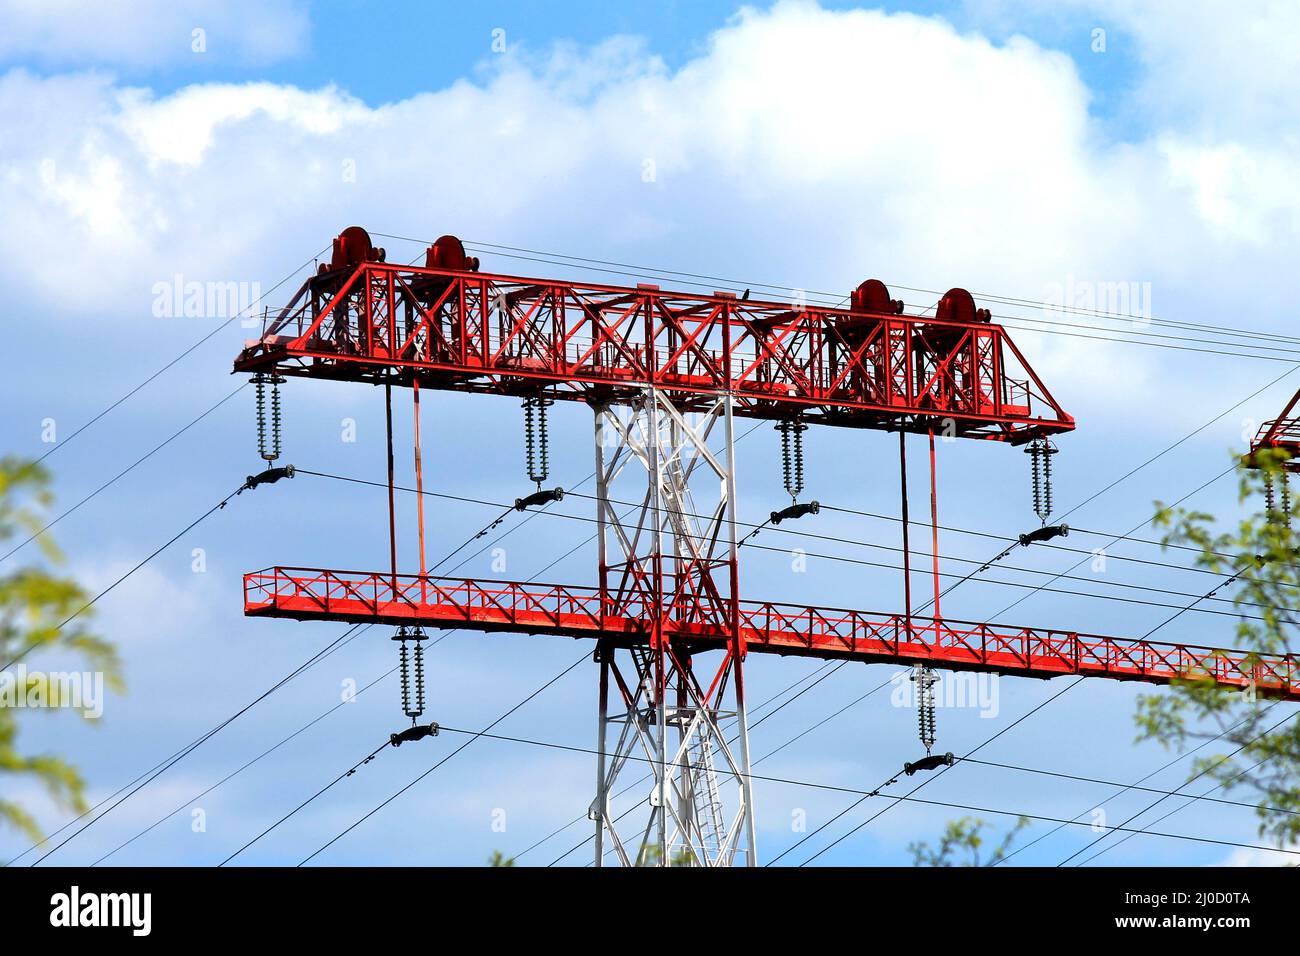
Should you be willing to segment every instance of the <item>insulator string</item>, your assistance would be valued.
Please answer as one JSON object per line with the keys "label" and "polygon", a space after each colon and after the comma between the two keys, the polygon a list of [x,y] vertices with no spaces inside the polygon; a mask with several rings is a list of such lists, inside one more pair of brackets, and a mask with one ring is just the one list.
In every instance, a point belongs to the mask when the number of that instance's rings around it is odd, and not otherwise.
{"label": "insulator string", "polygon": [[937,725],[934,685],[938,680],[932,669],[923,664],[916,664],[911,678],[916,684],[916,699],[918,718],[918,732],[920,741],[925,748],[927,755],[931,752],[935,742]]}
{"label": "insulator string", "polygon": [[549,441],[548,408],[552,403],[552,399],[539,396],[524,399],[522,403],[525,416],[525,445],[527,472],[530,480],[534,481],[539,490],[549,476]]}
{"label": "insulator string", "polygon": [[1033,510],[1044,525],[1054,510],[1052,469],[1051,458],[1059,451],[1047,438],[1036,438],[1029,443],[1025,450],[1030,457],[1031,469],[1031,495]]}
{"label": "insulator string", "polygon": [[776,428],[781,436],[782,469],[784,486],[793,501],[797,501],[804,488],[804,456],[802,435],[808,426],[805,422],[795,420],[777,422]]}

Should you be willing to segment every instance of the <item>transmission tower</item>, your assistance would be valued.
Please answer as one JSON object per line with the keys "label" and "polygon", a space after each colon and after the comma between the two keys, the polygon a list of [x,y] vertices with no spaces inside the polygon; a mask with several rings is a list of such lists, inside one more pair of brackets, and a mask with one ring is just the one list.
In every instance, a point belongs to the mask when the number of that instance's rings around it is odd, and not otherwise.
{"label": "transmission tower", "polygon": [[[657,285],[615,286],[482,273],[456,237],[444,236],[428,247],[424,266],[390,264],[363,229],[353,226],[336,238],[332,257],[236,359],[235,370],[265,379],[303,377],[384,385],[388,426],[389,568],[370,572],[278,567],[245,575],[246,615],[592,638],[599,681],[596,790],[591,806],[597,865],[757,865],[743,665],[750,653],[918,664],[928,692],[931,667],[1045,677],[1070,674],[1161,683],[1192,676],[1300,700],[1291,655],[1258,655],[1137,639],[945,619],[939,613],[935,436],[981,439],[1032,448],[1038,517],[1051,514],[1050,439],[1075,427],[1001,326],[962,288],[947,292],[932,317],[908,316],[881,281],[867,280],[851,293],[849,309],[662,290]],[[592,410],[597,481],[598,569],[596,586],[451,579],[426,573],[423,509],[418,517],[418,574],[399,570],[391,402],[393,387],[411,387],[416,406],[416,488],[422,488],[418,397],[428,389],[514,397],[524,404],[528,477],[539,487],[521,506],[563,496],[540,488],[549,472],[547,409],[557,401],[581,402]],[[812,425],[897,432],[928,437],[935,578],[933,617],[912,614],[909,564],[904,610],[886,613],[754,601],[742,598],[737,553],[735,426],[740,418],[772,421],[783,434],[785,487],[796,503],[772,520],[817,514],[817,502],[798,504],[805,480],[802,431]],[[643,773],[647,761],[653,772],[638,815],[616,815],[610,804],[623,776]],[[932,712],[921,728],[927,752],[935,739]],[[900,454],[906,534],[906,455]],[[734,718],[733,744],[720,730]],[[945,759],[927,754],[922,770]]]}

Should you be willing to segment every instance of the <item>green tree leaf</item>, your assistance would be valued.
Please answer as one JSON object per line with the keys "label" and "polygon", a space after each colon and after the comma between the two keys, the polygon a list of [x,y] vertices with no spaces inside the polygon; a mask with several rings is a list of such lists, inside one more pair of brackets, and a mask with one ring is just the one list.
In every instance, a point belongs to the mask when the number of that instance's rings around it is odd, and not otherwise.
{"label": "green tree leaf", "polygon": [[[112,644],[88,630],[87,613],[59,627],[87,604],[91,597],[74,579],[58,576],[51,568],[63,561],[61,553],[43,529],[46,522],[45,513],[52,501],[48,473],[40,464],[13,456],[0,457],[0,545],[17,537],[35,535],[43,562],[20,567],[0,576],[0,664],[7,664],[22,655],[24,665],[43,654],[53,653],[74,658],[80,668],[103,674],[105,686],[119,692],[124,689],[120,660]],[[42,711],[0,706],[0,782],[7,777],[35,779],[58,804],[82,813],[86,808],[84,780],[73,766],[54,754],[26,754],[19,749],[19,721]],[[15,799],[1,799],[0,825],[12,826],[35,841],[43,838],[35,817]],[[39,671],[28,671],[22,690],[28,695],[38,694],[51,704],[43,713],[58,712],[60,685]],[[9,666],[0,676],[0,681],[17,682],[19,671]],[[59,670],[68,671],[65,660]]]}
{"label": "green tree leaf", "polygon": [[[1243,790],[1258,807],[1258,833],[1283,847],[1300,839],[1300,757],[1300,721],[1287,719],[1295,705],[1268,700],[1265,689],[1250,687],[1244,692],[1215,685],[1207,676],[1192,673],[1168,690],[1141,696],[1135,717],[1139,741],[1154,740],[1171,750],[1185,752],[1210,740],[1214,745],[1190,767],[1189,775],[1219,784],[1224,791]],[[1243,615],[1232,632],[1214,643],[1257,655],[1289,654],[1300,610],[1300,552],[1293,526],[1295,506],[1289,494],[1286,452],[1266,449],[1252,456],[1251,467],[1242,461],[1239,470],[1239,501],[1255,506],[1248,516],[1232,525],[1206,513],[1159,505],[1158,522],[1166,548],[1193,548],[1196,566],[1224,575],[1228,579],[1215,596],[1228,596]],[[1259,506],[1268,500],[1267,487],[1272,486],[1274,507]]]}

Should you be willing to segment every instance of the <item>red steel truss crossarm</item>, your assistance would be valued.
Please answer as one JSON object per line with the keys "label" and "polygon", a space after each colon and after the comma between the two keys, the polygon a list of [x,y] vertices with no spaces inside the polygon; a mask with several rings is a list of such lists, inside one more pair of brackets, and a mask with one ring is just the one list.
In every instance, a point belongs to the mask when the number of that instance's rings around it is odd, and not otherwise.
{"label": "red steel truss crossarm", "polygon": [[869,279],[853,295],[851,310],[795,302],[757,301],[721,292],[705,295],[668,291],[649,284],[626,287],[480,273],[457,239],[445,237],[429,248],[425,267],[388,263],[357,226],[336,239],[335,256],[237,357],[234,370],[409,385],[417,380],[423,388],[574,399],[603,404],[630,402],[646,386],[657,388],[679,409],[694,412],[727,393],[737,416],[781,420],[798,416],[806,422],[1000,440],[1017,444],[1073,429],[1075,421],[1059,405],[1003,329],[962,289],[946,294],[934,318],[906,315],[881,283]]}
{"label": "red steel truss crossarm", "polygon": [[[972,670],[1039,678],[1074,675],[1165,684],[1177,679],[1210,679],[1225,687],[1252,687],[1260,694],[1300,701],[1300,676],[1295,655],[1269,655],[1058,630],[931,619],[901,615],[743,600],[739,602],[739,627],[748,652],[873,662],[922,663],[953,670]],[[600,588],[469,580],[412,575],[393,576],[387,572],[360,572],[278,567],[245,575],[245,612],[248,616],[393,624],[591,638],[619,647],[645,642],[645,622],[653,616],[641,597],[602,603]],[[726,648],[728,628],[693,608],[668,608],[661,620],[665,636],[687,654]]]}
{"label": "red steel truss crossarm", "polygon": [[1300,391],[1296,391],[1277,419],[1263,423],[1250,445],[1250,451],[1246,458],[1246,463],[1253,465],[1255,452],[1271,449],[1283,451],[1287,456],[1282,466],[1288,471],[1300,471],[1300,418],[1296,418],[1296,408],[1300,401]]}

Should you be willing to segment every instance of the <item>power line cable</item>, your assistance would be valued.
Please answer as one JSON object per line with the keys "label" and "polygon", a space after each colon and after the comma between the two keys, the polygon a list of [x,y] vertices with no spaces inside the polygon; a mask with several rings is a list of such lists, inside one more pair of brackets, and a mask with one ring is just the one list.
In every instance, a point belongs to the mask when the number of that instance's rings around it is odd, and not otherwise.
{"label": "power line cable", "polygon": [[[1070,690],[1085,679],[1080,676],[1056,693],[1036,705],[1009,725],[1003,728],[963,755],[962,759],[969,758]],[[788,848],[766,865],[772,865],[861,804],[871,795],[877,795],[895,780],[896,775],[885,781],[875,790],[862,797]],[[881,809],[804,860],[799,866],[806,866],[881,816],[898,803],[892,803]],[[953,765],[942,767],[934,776],[927,778],[908,791],[904,798],[910,798],[921,789],[943,776]]]}
{"label": "power line cable", "polygon": [[[1185,597],[1195,596],[1190,592],[1072,575],[1067,572],[1053,572],[1017,566],[1006,566],[1009,571],[1049,577],[1050,581],[1041,586],[995,579],[981,579],[982,583],[1026,589],[1035,592],[1040,590],[1102,600],[1112,600],[1154,607],[1175,608],[1180,605],[1078,591],[1049,588],[1048,584],[1060,580],[1068,580],[1108,587]],[[902,548],[865,541],[777,527],[770,530],[794,536],[892,552],[901,552]],[[492,501],[425,489],[421,493],[413,488],[397,485],[394,490],[484,506],[502,506],[501,502]],[[298,474],[377,487],[387,487],[387,483],[301,468]],[[894,565],[817,552],[805,551],[806,556],[897,571]],[[751,543],[754,536],[769,523],[757,524],[737,520],[737,525],[755,528],[754,532],[745,536],[738,544],[757,550],[781,554],[789,554],[785,549]],[[598,518],[552,510],[548,508],[543,513],[550,517],[598,525]],[[975,565],[982,571],[993,563],[941,554],[943,560]],[[1192,608],[1198,613],[1237,617],[1242,616],[1237,612],[1222,611],[1208,608]],[[946,594],[962,583],[973,578],[976,572],[972,572],[940,594]],[[1242,607],[1232,598],[1201,597]],[[1165,563],[1167,568],[1196,571],[1203,570]],[[710,517],[672,510],[673,514],[697,517]],[[923,557],[931,557],[930,552],[913,550],[913,554]],[[634,503],[608,499],[613,504],[624,504],[637,507]],[[594,498],[574,491],[572,497]],[[1265,607],[1254,602],[1244,602],[1244,606]],[[957,575],[941,572],[940,577],[956,577]],[[918,610],[933,604],[932,600]]]}
{"label": "power line cable", "polygon": [[[37,866],[51,855],[129,799],[212,737],[321,659],[335,647],[349,640],[359,625],[353,625],[323,649],[315,654],[257,697],[208,731],[137,779],[122,796],[113,800],[102,813],[96,815],[33,862],[30,866]],[[87,815],[82,814],[78,821]]]}
{"label": "power line cable", "polygon": [[[1154,770],[1149,772],[1131,784],[1125,785],[1108,798],[1113,800],[1155,777],[1187,757],[1199,751],[1221,737],[1222,734],[1206,740],[1185,754],[1178,755]],[[988,865],[993,866],[1002,865],[1015,856],[1058,832],[1064,827],[1063,823],[1036,837]],[[1075,815],[1072,819],[1076,822],[1096,807],[1089,807]],[[1240,726],[1245,719],[1232,726]],[[1229,732],[1230,728],[1222,733]]]}
{"label": "power line cable", "polygon": [[223,867],[240,854],[271,832],[286,820],[308,805],[326,792],[343,779],[352,775],[358,769],[372,760],[383,750],[391,745],[391,740],[385,739],[381,744],[361,759],[342,772],[284,816],[225,858],[217,867]]}
{"label": "power line cable", "polygon": [[[699,279],[733,289],[766,288],[805,298],[809,297],[841,303],[849,298],[836,293],[804,289],[777,284],[726,278],[699,273],[653,267],[468,239],[465,244],[474,251],[516,259],[629,276],[660,279],[669,277]],[[1036,311],[1046,310],[1071,315],[1090,315],[1113,320],[1125,320],[1147,326],[1158,326],[1285,343],[1300,344],[1300,337],[1223,326],[1164,319],[1148,315],[1085,308],[1057,303],[983,293],[972,293],[976,298],[1014,307],[1034,306]],[[891,288],[938,297],[946,294],[939,290],[894,284]],[[1024,315],[998,315],[994,317],[1026,321],[1051,321]],[[418,243],[428,242],[414,237],[375,233],[382,237]],[[1150,334],[1135,330],[1114,329],[1127,334]],[[591,263],[615,268],[591,269]],[[703,282],[687,282],[688,285],[707,287]],[[531,254],[510,256],[509,252]]]}
{"label": "power line cable", "polygon": [[[278,820],[272,826],[239,849],[236,853],[227,858],[221,865],[223,865],[228,862],[240,853],[241,853],[246,849],[268,834],[273,830],[279,826],[292,816],[304,808],[309,804],[322,795],[335,785],[339,781],[336,779],[323,788],[302,804],[295,808],[287,814],[282,817]],[[544,573],[552,567],[566,559],[573,554],[578,550],[583,547],[590,543],[595,538],[595,534],[582,541],[559,557],[555,559],[549,564],[538,572],[533,577],[537,576]],[[550,686],[550,684],[559,679],[560,676],[563,676],[563,674],[568,672],[567,670],[560,675],[558,675],[545,685],[544,684],[543,689]],[[512,712],[524,703],[525,703],[532,698],[530,697],[512,709],[511,713]],[[382,809],[382,803],[381,806],[376,808],[370,813],[378,812],[379,809]],[[418,783],[418,777],[417,779],[407,786],[413,786],[417,781]],[[343,834],[341,833],[333,839],[338,840]],[[353,825],[354,827],[363,821],[357,821],[357,823]],[[316,851],[318,853],[325,848],[323,847]],[[465,561],[472,560],[472,555],[471,558],[466,558]],[[583,660],[587,659],[585,654],[584,654]],[[432,772],[432,770],[427,771],[425,775],[430,772]],[[398,795],[394,795],[394,797],[389,800],[394,799]],[[431,769],[437,769],[437,765]],[[572,666],[568,669],[568,670],[572,670]],[[450,759],[449,757],[444,759],[443,763],[446,759]],[[499,718],[497,722],[501,719],[505,718]],[[536,694],[532,695],[532,696],[536,696]],[[344,831],[345,833],[348,831]],[[302,862],[306,862],[305,860]]]}
{"label": "power line cable", "polygon": [[1149,825],[1127,834],[1121,839],[1102,848],[1096,853],[1077,864],[1078,868],[1086,865],[1135,836],[1148,831],[1150,826],[1154,826],[1173,815],[1203,800],[1214,800],[1209,795],[1217,790],[1222,789],[1229,783],[1258,769],[1271,758],[1266,758],[1235,775],[1227,781],[1223,781],[1208,789],[1199,795],[1176,794],[1187,798],[1187,802],[1164,813]]}
{"label": "power line cable", "polygon": [[[216,326],[194,343],[115,401],[103,409],[62,441],[57,443],[35,460],[38,464],[48,457],[67,445],[80,435],[171,368],[237,319],[248,314],[246,310],[241,310]],[[273,285],[266,294],[270,294],[314,262],[323,254],[330,249],[328,245]]]}
{"label": "power line cable", "polygon": [[[142,568],[187,533],[214,513],[225,508],[228,502],[250,487],[247,482],[219,501],[139,562],[92,598],[53,629],[54,634],[58,632],[90,608],[106,595]],[[0,673],[23,659],[34,650],[49,643],[48,639],[31,644],[0,667]]]}
{"label": "power line cable", "polygon": [[[124,843],[96,861],[91,866],[97,865],[109,857],[149,832],[190,803],[205,796],[302,733],[339,708],[345,702],[341,702],[330,709],[314,718],[300,728],[281,740],[277,743],[223,778],[215,784],[157,820],[147,828],[138,832]],[[489,524],[482,530],[467,538],[465,543],[475,540],[500,524],[502,519],[507,516],[508,512]],[[394,667],[362,688],[355,696],[359,696],[363,692],[397,671],[398,667]],[[454,549],[433,565],[434,570],[439,567],[460,552],[464,548],[464,543]],[[431,642],[431,647],[436,645],[446,638],[458,632],[458,630],[451,630],[446,632]],[[493,540],[488,546],[496,543],[533,517],[534,513],[510,531],[504,533]],[[457,570],[474,557],[470,556],[458,564],[453,570]],[[357,634],[361,633],[373,626],[373,624],[365,624]],[[335,647],[320,659],[324,659],[339,648]],[[595,475],[593,474],[579,483],[579,487]],[[566,553],[563,558],[574,552],[572,550]],[[515,511],[512,507],[509,511]]]}
{"label": "power line cable", "polygon": [[1142,786],[1137,783],[1129,784],[1082,775],[996,762],[986,761],[973,758],[963,762],[982,766],[1105,786],[1122,788],[1126,791],[1134,791],[1159,795],[1163,797],[1180,796],[1188,798],[1194,802],[1200,801],[1254,810],[1292,815],[1300,815],[1300,810],[1248,803],[1248,802],[1178,793],[1178,791]]}
{"label": "power line cable", "polygon": [[424,779],[521,708],[583,663],[589,660],[590,655],[584,652],[578,659],[527,696],[502,713],[477,734],[472,734],[466,741],[366,813],[306,857],[297,865],[302,866],[314,858]]}
{"label": "power line cable", "polygon": [[[399,668],[393,667],[356,691],[352,698],[343,700],[317,715],[291,733],[223,777],[218,781],[177,806],[90,864],[91,867],[97,866],[146,835],[186,807],[207,796],[232,779],[305,732],[363,693],[394,674]],[[373,625],[364,625],[362,631]]]}
{"label": "power line cable", "polygon": [[[945,801],[931,800],[911,796],[919,787],[915,788],[906,795],[891,795],[793,778],[756,774],[747,774],[750,780],[860,795],[865,799],[878,795],[894,802],[891,806],[906,802],[973,812],[1025,818],[1036,821],[1071,824],[1092,827],[1091,823],[1079,823],[1049,816],[999,808],[982,807]],[[1200,836],[1149,830],[1138,830],[1121,825],[1107,828],[1108,832],[1120,832],[1160,837],[1208,844],[1260,850],[1300,856],[1300,850],[1291,850]],[[484,738],[554,750],[585,754],[598,754],[591,748],[500,734],[443,726],[439,731],[455,734],[468,735],[475,739]],[[640,762],[654,762],[651,758],[628,755],[626,760]]]}
{"label": "power line cable", "polygon": [[[973,580],[977,583],[1023,589],[1036,593],[1040,592],[1055,593],[1084,598],[1125,603],[1157,608],[1178,609],[1176,617],[1183,613],[1190,612],[1241,619],[1263,621],[1264,617],[1241,612],[1194,607],[1207,597],[1199,597],[1190,605],[1181,605],[1108,594],[1101,594],[1071,589],[1053,588],[1045,584],[1039,585],[988,578],[975,578],[974,573],[962,576],[949,572],[939,572],[941,578],[960,578],[948,591],[963,583]],[[844,556],[804,551],[806,557],[901,572],[895,565]],[[1097,581],[1100,585],[1189,596],[1182,592],[1174,592],[1149,586]],[[1243,606],[1265,607],[1273,610],[1294,612],[1298,609],[1242,602]],[[782,549],[750,544],[751,548],[785,554]],[[1015,569],[1031,574],[1052,575],[1052,572],[1023,569]],[[933,599],[912,612],[918,614],[933,603]],[[1231,599],[1212,598],[1232,604]],[[1058,580],[1063,576],[1056,576],[1053,580]]]}
{"label": "power line cable", "polygon": [[[1160,804],[1170,796],[1177,795],[1181,790],[1217,767],[1226,763],[1252,743],[1266,736],[1288,721],[1295,719],[1296,714],[1289,714],[1253,740],[1239,746],[1231,753],[1211,765],[1206,766],[1178,787],[1175,792],[1162,796],[1139,811],[1129,816],[1120,826],[1125,827],[1139,817]],[[1063,867],[1075,858],[1091,849],[1107,837],[1109,833],[1100,836],[1056,864],[1057,867]],[[1271,704],[1267,710],[1271,710],[1277,704]]]}
{"label": "power line cable", "polygon": [[[972,755],[995,740],[1004,733],[1028,717],[1036,713],[1044,706],[1071,689],[1075,687],[1085,679],[1083,676],[1077,678],[1057,694],[1045,701],[1037,707],[1036,707],[1020,718],[1014,723],[986,740],[964,756],[968,757]],[[895,804],[891,804],[875,814],[859,825],[833,842],[813,856],[805,860],[800,866],[806,865],[814,859],[823,854],[830,849],[880,816]],[[1232,471],[1233,467],[1229,469],[1211,479],[1192,491],[1182,496],[1178,501],[1174,502],[1174,507],[1191,497]],[[1041,585],[1029,595],[1026,595],[1009,605],[996,615],[993,616],[994,619],[1001,618],[999,617],[1033,594],[1047,585]],[[951,766],[942,768],[935,776],[928,778],[920,784],[914,790],[909,792],[909,794],[938,778],[951,769]],[[841,816],[853,809],[854,804],[843,811],[835,818],[825,824],[816,831],[806,836],[800,843],[804,842],[821,829],[833,822]],[[1149,518],[1139,524],[1128,532],[1130,534],[1149,523],[1152,519]],[[1152,458],[1142,465],[1130,472],[1130,475],[1135,473],[1147,464],[1156,459]],[[1110,484],[1103,492],[1116,486],[1119,482],[1125,480],[1122,478],[1117,481]],[[1178,443],[1176,443],[1159,454],[1164,454],[1176,447]],[[1067,570],[1073,570],[1085,562],[1080,562]],[[1084,502],[1095,500],[1098,495],[1094,495]],[[800,844],[797,843],[782,854],[788,853],[789,849],[793,849]],[[1082,506],[1082,504],[1071,509],[1072,512]],[[862,801],[858,801],[860,804]]]}
{"label": "power line cable", "polygon": [[215,411],[239,393],[248,383],[242,383],[233,390],[140,457],[72,506],[61,513],[0,557],[0,561],[4,561],[46,532],[55,525],[90,501],[119,480]]}

